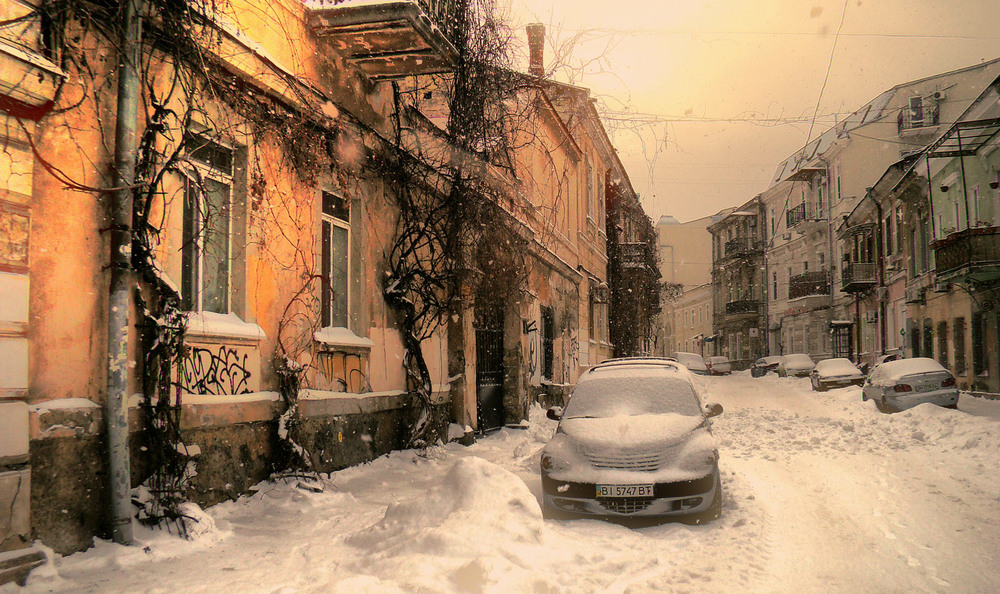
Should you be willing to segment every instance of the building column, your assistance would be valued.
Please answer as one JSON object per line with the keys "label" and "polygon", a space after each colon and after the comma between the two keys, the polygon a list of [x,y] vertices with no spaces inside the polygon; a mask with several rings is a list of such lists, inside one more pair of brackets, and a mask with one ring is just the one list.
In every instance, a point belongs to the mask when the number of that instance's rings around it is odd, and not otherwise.
{"label": "building column", "polygon": [[[0,380],[0,584],[12,581],[23,581],[30,570],[42,562],[44,555],[34,547],[31,535],[30,494],[31,475],[27,394],[29,377],[28,325],[29,271],[28,257],[33,158],[24,138],[5,138],[0,140],[7,148],[0,153],[0,170],[10,171],[10,175],[0,178],[0,305]],[[20,132],[18,125],[8,121],[0,129]]]}

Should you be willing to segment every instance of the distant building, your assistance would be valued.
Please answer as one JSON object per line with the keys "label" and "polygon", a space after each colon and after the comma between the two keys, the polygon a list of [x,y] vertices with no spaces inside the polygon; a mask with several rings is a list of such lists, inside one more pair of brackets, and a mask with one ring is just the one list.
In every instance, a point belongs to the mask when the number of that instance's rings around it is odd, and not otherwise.
{"label": "distant building", "polygon": [[[721,213],[682,223],[671,216],[663,216],[656,222],[657,247],[659,255],[659,266],[662,284],[668,288],[661,302],[662,310],[657,327],[655,354],[669,356],[676,348],[677,341],[684,341],[683,333],[675,335],[677,311],[674,299],[686,292],[712,283],[711,235],[707,228],[720,217]],[[706,336],[712,333],[710,329]]]}
{"label": "distant building", "polygon": [[713,303],[711,282],[686,291],[672,303],[671,312],[672,320],[667,322],[673,327],[672,336],[673,341],[664,353],[667,357],[679,351],[697,353],[705,357],[717,354],[713,333]]}
{"label": "distant building", "polygon": [[735,369],[748,368],[753,360],[765,354],[767,321],[764,252],[767,238],[760,198],[756,197],[731,212],[709,227],[712,238],[712,280],[714,308],[714,340],[716,344],[716,353],[729,357]]}

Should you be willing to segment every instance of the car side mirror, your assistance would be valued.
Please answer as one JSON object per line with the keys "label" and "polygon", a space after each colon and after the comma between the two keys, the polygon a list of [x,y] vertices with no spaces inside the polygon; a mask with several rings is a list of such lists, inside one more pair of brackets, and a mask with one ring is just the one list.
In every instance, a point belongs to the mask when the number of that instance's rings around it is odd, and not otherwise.
{"label": "car side mirror", "polygon": [[707,403],[704,408],[706,418],[711,418],[722,414],[724,410],[722,405],[718,403]]}
{"label": "car side mirror", "polygon": [[546,414],[547,418],[553,420],[558,421],[562,419],[563,413],[563,408],[556,406],[548,409]]}

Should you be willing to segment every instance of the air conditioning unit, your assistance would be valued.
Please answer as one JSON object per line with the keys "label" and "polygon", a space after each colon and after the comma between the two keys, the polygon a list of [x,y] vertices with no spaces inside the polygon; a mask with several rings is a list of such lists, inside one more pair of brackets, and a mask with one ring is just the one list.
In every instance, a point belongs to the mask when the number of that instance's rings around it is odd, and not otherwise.
{"label": "air conditioning unit", "polygon": [[865,312],[864,316],[864,320],[866,323],[873,324],[877,322],[877,313],[873,311],[868,311],[870,312]]}
{"label": "air conditioning unit", "polygon": [[791,233],[789,232],[785,232],[787,233],[782,234],[782,239],[786,241],[792,240],[791,239]]}

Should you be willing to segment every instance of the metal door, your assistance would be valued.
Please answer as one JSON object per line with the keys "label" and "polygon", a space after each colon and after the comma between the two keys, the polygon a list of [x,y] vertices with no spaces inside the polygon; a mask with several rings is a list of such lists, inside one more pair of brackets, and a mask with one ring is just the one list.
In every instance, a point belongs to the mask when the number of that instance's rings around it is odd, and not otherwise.
{"label": "metal door", "polygon": [[479,430],[483,431],[500,427],[504,424],[503,396],[504,370],[504,350],[503,309],[496,308],[485,312],[477,312],[476,342],[477,396],[478,420]]}

